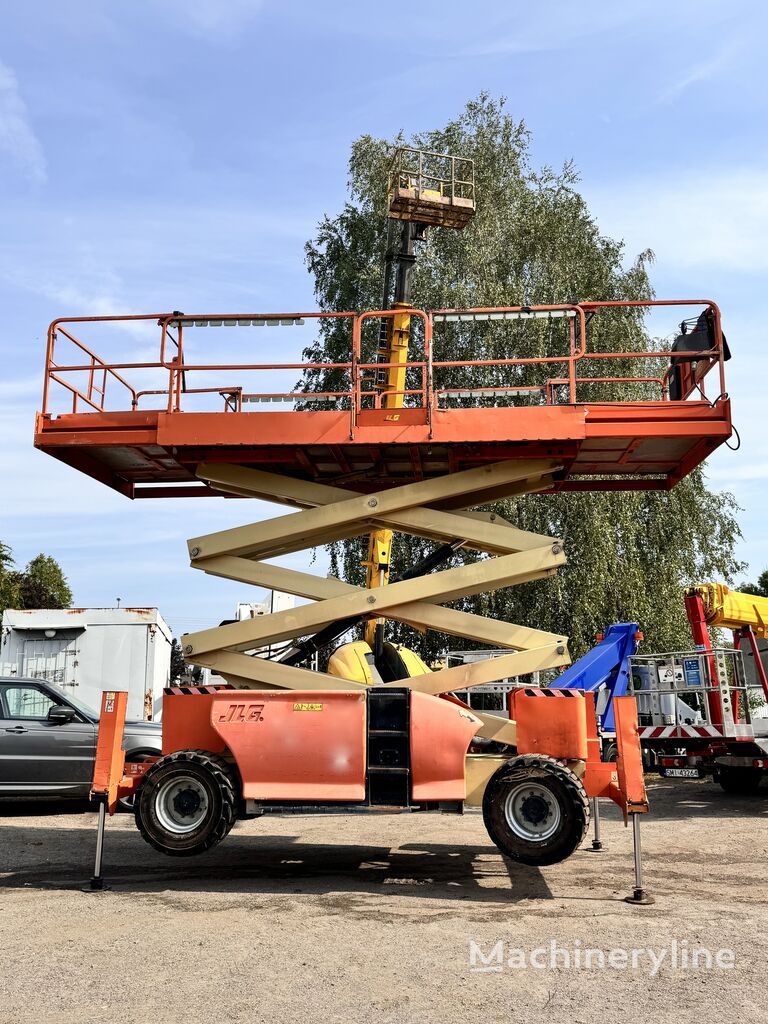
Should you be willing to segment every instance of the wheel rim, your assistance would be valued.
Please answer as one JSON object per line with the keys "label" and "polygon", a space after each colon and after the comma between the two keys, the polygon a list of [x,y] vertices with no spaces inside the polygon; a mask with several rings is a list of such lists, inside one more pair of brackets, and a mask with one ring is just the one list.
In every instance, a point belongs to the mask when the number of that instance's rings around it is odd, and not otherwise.
{"label": "wheel rim", "polygon": [[504,802],[504,812],[507,824],[518,837],[531,842],[544,842],[553,836],[559,828],[562,816],[560,806],[551,791],[543,785],[525,781],[514,786],[507,795]]}
{"label": "wheel rim", "polygon": [[209,806],[209,797],[206,789],[200,781],[191,775],[175,776],[160,786],[155,796],[155,812],[158,820],[165,830],[177,835],[182,835],[195,830],[205,820]]}

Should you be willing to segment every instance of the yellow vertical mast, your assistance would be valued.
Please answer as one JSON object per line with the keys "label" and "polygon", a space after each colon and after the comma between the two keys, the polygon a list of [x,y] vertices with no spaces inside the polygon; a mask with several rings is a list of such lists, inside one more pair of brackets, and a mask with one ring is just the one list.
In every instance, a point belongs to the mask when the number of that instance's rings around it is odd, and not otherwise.
{"label": "yellow vertical mast", "polygon": [[[402,409],[405,405],[411,320],[411,280],[417,243],[425,241],[426,230],[430,225],[448,227],[461,230],[475,213],[474,174],[472,160],[400,147],[395,153],[389,173],[389,240],[396,235],[394,222],[401,222],[396,251],[388,245],[385,279],[383,309],[403,310],[383,321],[377,360],[383,367],[376,375],[373,387],[381,393],[380,404],[383,409],[392,410]],[[390,574],[393,531],[379,528],[370,533],[367,559],[362,563],[366,568],[366,587],[370,589],[387,585]],[[365,640],[377,654],[383,641],[383,618],[368,621],[365,626]],[[393,262],[395,267],[394,295],[390,304],[391,273]]]}

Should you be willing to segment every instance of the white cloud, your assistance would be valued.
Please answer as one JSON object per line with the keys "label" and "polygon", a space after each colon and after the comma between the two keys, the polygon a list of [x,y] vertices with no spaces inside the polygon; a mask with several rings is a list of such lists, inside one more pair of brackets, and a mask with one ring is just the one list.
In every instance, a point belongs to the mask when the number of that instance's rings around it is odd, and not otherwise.
{"label": "white cloud", "polygon": [[604,232],[624,239],[631,254],[649,247],[654,250],[660,262],[685,269],[700,267],[751,273],[768,272],[768,247],[764,244],[768,233],[768,174],[762,170],[747,168],[706,173],[681,167],[679,171],[660,177],[646,177],[595,188],[584,187],[583,191]]}
{"label": "white cloud", "polygon": [[180,28],[188,30],[197,35],[206,35],[211,33],[223,36],[232,36],[246,28],[251,21],[259,15],[263,7],[263,0],[152,0],[152,6],[157,7]]}
{"label": "white cloud", "polygon": [[710,58],[696,63],[683,72],[673,83],[663,90],[659,97],[660,101],[668,103],[673,101],[692,86],[709,81],[725,68],[731,64],[736,55],[736,48],[733,44],[729,43]]}
{"label": "white cloud", "polygon": [[46,162],[42,146],[31,125],[26,105],[21,96],[17,79],[13,71],[0,61],[0,152],[4,151],[33,181],[42,182],[46,181]]}

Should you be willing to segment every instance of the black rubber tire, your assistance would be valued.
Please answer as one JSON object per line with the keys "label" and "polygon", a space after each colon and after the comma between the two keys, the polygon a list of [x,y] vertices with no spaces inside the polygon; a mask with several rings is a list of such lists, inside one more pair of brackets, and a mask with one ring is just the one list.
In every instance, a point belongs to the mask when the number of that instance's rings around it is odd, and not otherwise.
{"label": "black rubber tire", "polygon": [[748,767],[722,767],[718,769],[717,780],[722,789],[728,794],[751,795],[757,792],[764,774],[761,769]]}
{"label": "black rubber tire", "polygon": [[[576,850],[585,837],[590,822],[590,807],[589,800],[580,779],[562,763],[546,755],[519,755],[501,767],[490,779],[485,790],[483,805],[484,823],[491,839],[504,855],[517,862],[534,866],[550,865],[564,860]],[[559,815],[559,823],[555,832],[541,839],[526,838],[515,832],[508,821],[505,806],[512,793],[527,783],[547,790],[552,812]],[[544,800],[540,799],[537,806],[535,796],[533,810],[541,810]]]}
{"label": "black rubber tire", "polygon": [[[181,750],[164,757],[147,771],[136,798],[135,814],[137,827],[146,841],[160,852],[172,856],[193,856],[208,850],[226,837],[236,820],[237,794],[231,768],[223,758],[203,750]],[[197,827],[188,832],[177,834],[166,827],[158,817],[156,803],[157,794],[176,777],[180,779],[185,776],[192,777],[204,791],[208,805],[204,816]]]}

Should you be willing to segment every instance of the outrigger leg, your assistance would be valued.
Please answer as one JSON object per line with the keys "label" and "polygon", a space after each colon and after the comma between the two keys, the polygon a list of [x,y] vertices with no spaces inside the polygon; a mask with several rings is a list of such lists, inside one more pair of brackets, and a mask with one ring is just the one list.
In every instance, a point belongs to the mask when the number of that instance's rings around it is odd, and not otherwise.
{"label": "outrigger leg", "polygon": [[640,813],[631,813],[632,822],[634,855],[635,884],[632,896],[625,897],[625,902],[635,905],[650,905],[655,903],[654,898],[649,895],[644,887],[642,854],[640,828]]}

